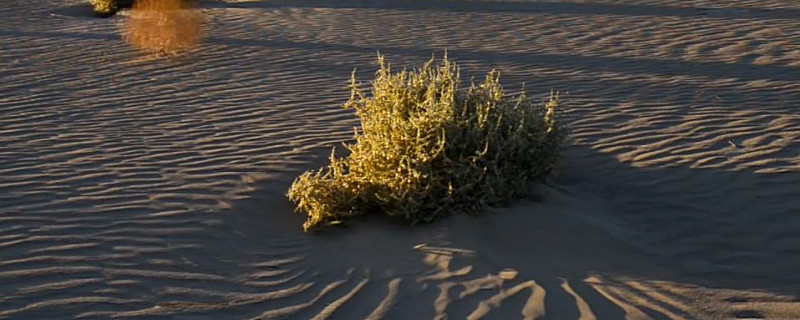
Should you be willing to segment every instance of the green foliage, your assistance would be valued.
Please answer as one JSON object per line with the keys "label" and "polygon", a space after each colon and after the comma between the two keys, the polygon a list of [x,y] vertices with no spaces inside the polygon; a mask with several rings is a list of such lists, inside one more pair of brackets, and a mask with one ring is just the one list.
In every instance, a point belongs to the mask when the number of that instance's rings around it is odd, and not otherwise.
{"label": "green foliage", "polygon": [[90,3],[95,13],[99,16],[104,17],[108,17],[113,15],[122,8],[129,8],[133,5],[133,0],[89,0]]}
{"label": "green foliage", "polygon": [[372,84],[371,97],[367,96],[355,81],[355,71],[351,79],[351,97],[344,107],[354,109],[361,122],[361,128],[356,130],[354,143],[344,145],[351,152],[346,158],[338,158],[331,154],[330,165],[317,171],[304,173],[295,180],[287,195],[308,218],[303,228],[307,231],[325,225],[336,224],[353,217],[372,212],[379,212],[415,223],[429,221],[448,214],[460,212],[473,212],[487,205],[501,205],[512,199],[531,195],[527,181],[544,179],[553,172],[558,159],[563,133],[557,121],[558,97],[553,94],[546,103],[538,103],[523,95],[508,99],[499,83],[499,72],[490,71],[482,84],[461,88],[458,67],[445,57],[440,66],[432,66],[433,59],[416,70],[393,73],[383,57],[378,56],[379,68]]}

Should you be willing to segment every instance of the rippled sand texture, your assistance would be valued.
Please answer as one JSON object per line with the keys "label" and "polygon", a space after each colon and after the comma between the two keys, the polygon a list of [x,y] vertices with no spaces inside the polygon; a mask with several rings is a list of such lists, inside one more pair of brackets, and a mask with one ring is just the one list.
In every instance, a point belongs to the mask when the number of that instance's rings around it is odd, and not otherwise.
{"label": "rippled sand texture", "polygon": [[[116,26],[128,17],[92,18],[78,0],[0,1],[0,254],[0,319],[482,319],[800,319],[800,192],[800,8],[795,0],[623,0],[542,2],[273,0],[240,2],[202,1],[201,8],[208,17],[208,39],[191,55],[169,59],[144,57],[122,42]],[[300,233],[303,218],[282,195],[298,173],[324,164],[331,147],[349,139],[357,122],[351,112],[337,107],[348,98],[345,87],[353,67],[365,81],[371,77],[377,49],[396,65],[416,65],[444,49],[463,66],[462,74],[476,76],[494,67],[502,70],[506,84],[538,94],[560,89],[570,103],[565,118],[571,132],[562,172],[553,187],[542,187],[543,203],[520,203],[477,217],[460,216],[411,229],[372,218],[350,228],[311,236]]]}

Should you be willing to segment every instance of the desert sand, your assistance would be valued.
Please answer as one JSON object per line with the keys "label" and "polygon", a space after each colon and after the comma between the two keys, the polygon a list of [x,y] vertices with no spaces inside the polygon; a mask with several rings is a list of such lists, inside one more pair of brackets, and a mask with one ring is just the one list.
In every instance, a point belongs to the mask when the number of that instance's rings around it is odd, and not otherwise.
{"label": "desert sand", "polygon": [[[121,40],[117,26],[130,17],[124,13],[108,19],[92,18],[82,0],[0,1],[0,319],[665,319],[800,319],[800,78],[800,4],[795,0],[414,1],[319,0],[201,1],[200,8],[208,18],[208,34],[202,45],[186,56],[156,59],[139,53]],[[325,165],[330,148],[350,139],[357,121],[352,112],[338,107],[348,99],[347,80],[356,67],[363,82],[371,78],[378,49],[396,66],[416,66],[446,49],[467,77],[500,68],[507,88],[543,95],[559,89],[568,105],[563,119],[570,132],[560,173],[551,185],[541,186],[541,202],[522,201],[475,216],[460,215],[411,228],[371,216],[346,228],[308,235],[300,229],[304,218],[283,195],[298,173]]]}

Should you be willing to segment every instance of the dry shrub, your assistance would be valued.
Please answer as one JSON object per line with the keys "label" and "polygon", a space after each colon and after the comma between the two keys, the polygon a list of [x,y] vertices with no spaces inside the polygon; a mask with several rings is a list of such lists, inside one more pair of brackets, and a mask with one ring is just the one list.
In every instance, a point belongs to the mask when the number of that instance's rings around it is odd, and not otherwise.
{"label": "dry shrub", "polygon": [[175,54],[192,48],[200,42],[204,34],[204,17],[202,12],[193,9],[193,5],[185,0],[137,0],[133,5],[131,16],[124,24],[122,30],[124,39],[134,47],[145,52],[159,54]]}
{"label": "dry shrub", "polygon": [[95,14],[101,17],[108,17],[112,16],[117,13],[120,9],[125,8],[129,8],[133,5],[133,0],[89,0],[90,4]]}
{"label": "dry shrub", "polygon": [[336,158],[332,153],[329,166],[314,172],[305,172],[294,181],[287,195],[308,218],[304,225],[306,231],[323,225],[338,224],[347,219],[372,212],[382,213],[407,220],[413,223],[429,221],[455,212],[473,212],[485,206],[501,205],[512,199],[532,195],[528,181],[543,180],[553,172],[558,161],[563,132],[557,121],[558,99],[554,94],[544,104],[522,95],[510,99],[499,85],[499,72],[491,71],[480,85],[471,84],[467,89],[461,87],[458,67],[445,58],[440,66],[432,66],[433,59],[419,69],[392,73],[389,65],[379,55],[379,65],[369,98],[351,78],[351,98],[344,107],[354,108],[362,124],[355,134],[355,143],[344,145],[350,152],[346,158]]}

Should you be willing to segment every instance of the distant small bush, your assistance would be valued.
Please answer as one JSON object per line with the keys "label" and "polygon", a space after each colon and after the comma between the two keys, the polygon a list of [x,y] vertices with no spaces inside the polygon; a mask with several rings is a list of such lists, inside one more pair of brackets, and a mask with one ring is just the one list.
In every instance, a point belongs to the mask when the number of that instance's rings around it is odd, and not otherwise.
{"label": "distant small bush", "polygon": [[103,17],[108,17],[112,16],[117,13],[120,9],[125,8],[130,8],[133,4],[133,0],[89,0],[90,3],[96,15]]}
{"label": "distant small bush", "polygon": [[202,12],[193,9],[193,4],[184,0],[137,0],[133,5],[131,16],[122,26],[122,37],[135,48],[148,53],[172,55],[190,49],[201,41],[205,31],[204,26],[205,21]]}
{"label": "distant small bush", "polygon": [[393,73],[383,57],[378,56],[379,68],[372,84],[371,97],[366,96],[355,80],[355,71],[351,79],[351,97],[344,107],[354,108],[362,126],[356,130],[354,143],[344,145],[351,152],[344,158],[330,157],[330,165],[319,170],[304,173],[294,181],[287,195],[308,218],[304,225],[306,231],[325,225],[338,224],[350,218],[372,212],[379,212],[415,223],[429,221],[451,213],[473,212],[487,205],[501,205],[512,199],[530,195],[529,181],[543,179],[553,172],[559,158],[559,149],[563,134],[557,121],[558,97],[552,94],[548,102],[538,103],[523,94],[514,98],[507,97],[499,83],[499,72],[490,71],[482,83],[463,89],[460,84],[458,67],[445,57],[440,66],[432,66],[433,59],[416,70]]}

